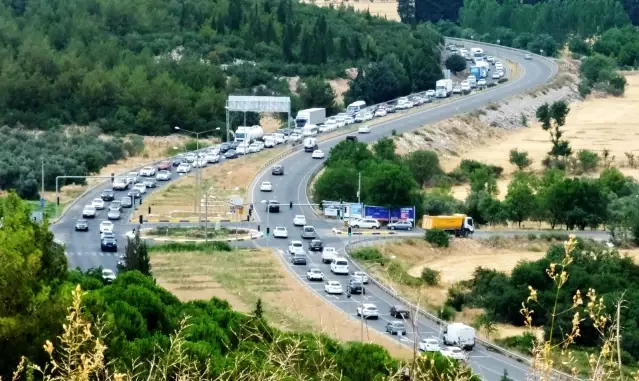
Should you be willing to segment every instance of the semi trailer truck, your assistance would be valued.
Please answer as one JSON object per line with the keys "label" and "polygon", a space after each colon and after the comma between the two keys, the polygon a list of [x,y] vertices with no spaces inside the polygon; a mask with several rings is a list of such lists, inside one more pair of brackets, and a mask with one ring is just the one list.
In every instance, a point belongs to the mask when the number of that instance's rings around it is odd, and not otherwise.
{"label": "semi trailer truck", "polygon": [[437,98],[445,98],[451,95],[452,93],[453,87],[453,83],[452,79],[441,79],[436,82],[436,90],[435,88]]}
{"label": "semi trailer truck", "polygon": [[457,237],[466,237],[474,233],[474,223],[473,218],[463,214],[456,214],[451,216],[424,216],[422,222],[422,228],[425,230],[442,230],[454,235]]}
{"label": "semi trailer truck", "polygon": [[297,127],[302,128],[308,124],[317,125],[324,123],[326,116],[326,108],[312,108],[298,111],[295,121]]}

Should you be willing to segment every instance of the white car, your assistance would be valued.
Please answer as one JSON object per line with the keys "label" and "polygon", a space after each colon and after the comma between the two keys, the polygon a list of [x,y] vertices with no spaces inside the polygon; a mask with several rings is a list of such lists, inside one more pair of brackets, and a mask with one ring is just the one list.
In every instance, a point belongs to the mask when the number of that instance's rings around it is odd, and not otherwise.
{"label": "white car", "polygon": [[426,95],[431,98],[434,98],[436,94],[435,90],[431,90],[433,89],[426,91]]}
{"label": "white car", "polygon": [[347,126],[348,125],[353,124],[355,122],[354,117],[350,116],[351,115],[346,115],[344,120]]}
{"label": "white car", "polygon": [[335,248],[333,247],[325,247],[323,248],[322,257],[322,262],[326,264],[326,263],[330,263],[335,259],[337,258],[338,254]]}
{"label": "white car", "polygon": [[114,224],[110,221],[102,221],[100,224],[99,229],[100,233],[103,233],[108,231],[112,232]]}
{"label": "white car", "polygon": [[338,128],[337,121],[333,119],[330,119],[326,121],[323,126],[326,132],[334,131],[334,130]]}
{"label": "white car", "polygon": [[418,347],[420,351],[427,352],[438,352],[442,349],[441,348],[437,339],[433,338],[424,338],[419,342]]}
{"label": "white car", "polygon": [[358,128],[358,133],[362,134],[365,133],[369,133],[371,132],[371,128],[367,125],[363,125]]}
{"label": "white car", "polygon": [[323,152],[324,151],[319,150],[315,150],[312,154],[312,158],[315,159],[323,159],[325,156]]}
{"label": "white car", "polygon": [[167,181],[171,180],[171,172],[169,171],[160,171],[156,176],[156,180],[161,181]]}
{"label": "white car", "polygon": [[500,76],[499,72],[494,72],[492,75],[492,79],[499,79],[500,77]]}
{"label": "white car", "polygon": [[102,272],[102,277],[104,281],[109,282],[109,283],[114,281],[116,278],[116,276],[112,270],[108,269],[103,269]]}
{"label": "white car", "polygon": [[364,284],[368,284],[369,280],[367,274],[361,271],[357,271],[355,272],[354,272],[352,277],[360,281]]}
{"label": "white car", "polygon": [[344,258],[335,258],[331,263],[330,268],[332,273],[336,274],[349,275],[348,261]]}
{"label": "white car", "polygon": [[505,72],[502,70],[497,70],[497,75],[498,73],[500,77],[504,77],[505,76]]}
{"label": "white car", "polygon": [[288,237],[288,233],[286,228],[284,227],[275,227],[274,231],[273,232],[273,237],[276,238],[286,238]]}
{"label": "white car", "polygon": [[471,91],[470,83],[467,81],[462,81],[461,84],[461,89],[463,93],[467,93]]}
{"label": "white car", "polygon": [[369,218],[362,218],[364,219],[359,219],[351,221],[350,224],[353,228],[360,228],[377,229],[381,226],[379,222],[375,219]]}
{"label": "white car", "polygon": [[301,140],[302,138],[302,134],[297,133],[293,133],[289,136],[289,140],[296,142],[302,141]]}
{"label": "white car", "polygon": [[385,109],[381,108],[377,110],[376,111],[374,114],[375,117],[383,117],[387,115],[387,111]]}
{"label": "white car", "polygon": [[176,172],[179,173],[183,173],[185,174],[190,172],[191,170],[191,165],[187,163],[182,163],[177,167]]}
{"label": "white car", "polygon": [[304,215],[296,215],[293,220],[294,227],[295,226],[305,226],[306,224],[306,219]]}
{"label": "white car", "polygon": [[90,205],[86,205],[83,210],[82,215],[83,218],[92,218],[96,216],[96,209],[94,206]]}
{"label": "white car", "polygon": [[452,346],[450,347],[445,347],[440,349],[440,353],[445,357],[452,358],[452,359],[465,361],[467,359],[466,354],[461,348]]}
{"label": "white car", "polygon": [[495,65],[495,69],[499,70],[503,70],[503,63],[500,62],[496,62]]}
{"label": "white car", "polygon": [[194,160],[193,167],[196,168],[202,168],[206,167],[208,163],[205,157],[201,157],[203,158],[198,158],[195,162]]}
{"label": "white car", "polygon": [[283,144],[287,142],[288,138],[285,134],[281,133],[276,133],[274,134],[275,140],[278,144]]}
{"label": "white car", "polygon": [[364,113],[364,121],[369,121],[373,119],[374,118],[374,114],[371,112],[368,112]]}
{"label": "white car", "polygon": [[270,182],[266,181],[263,181],[260,186],[260,190],[266,192],[271,192],[272,190],[272,185]]}
{"label": "white car", "polygon": [[101,198],[97,198],[92,201],[92,206],[97,210],[101,210],[105,208],[105,203]]}
{"label": "white car", "polygon": [[454,86],[452,92],[454,94],[461,94],[462,91],[461,86]]}
{"label": "white car", "polygon": [[371,318],[378,319],[379,317],[379,312],[377,308],[374,304],[370,303],[363,303],[362,305],[357,307],[357,316],[361,316],[365,319]]}
{"label": "white car", "polygon": [[288,252],[291,254],[305,254],[304,248],[303,247],[303,243],[300,241],[291,241],[288,247]]}
{"label": "white car", "polygon": [[365,117],[364,113],[359,113],[355,115],[354,121],[357,123],[359,123],[365,121]]}
{"label": "white car", "polygon": [[310,281],[317,280],[322,281],[324,277],[324,276],[320,269],[316,268],[312,268],[307,271],[307,279]]}
{"label": "white car", "polygon": [[486,80],[482,78],[483,79],[481,79],[477,81],[477,85],[480,87],[484,87],[488,84],[486,84]]}
{"label": "white car", "polygon": [[532,55],[528,53],[525,54],[525,58],[526,60],[530,60],[532,59]]}
{"label": "white car", "polygon": [[253,153],[260,152],[260,145],[256,143],[251,143],[253,144],[249,145],[248,152]]}
{"label": "white car", "polygon": [[219,154],[210,154],[206,156],[205,156],[204,160],[205,159],[207,163],[218,163],[220,159],[220,158]]}
{"label": "white car", "polygon": [[156,172],[156,169],[153,167],[147,166],[149,167],[145,167],[140,170],[140,176],[151,177],[151,176],[155,176]]}
{"label": "white car", "polygon": [[139,183],[134,185],[133,189],[138,191],[142,194],[145,194],[147,190],[147,189],[146,185],[142,183]]}
{"label": "white car", "polygon": [[487,56],[487,61],[491,63],[494,63],[495,61],[495,57],[491,56]]}
{"label": "white car", "polygon": [[345,127],[346,123],[345,122],[345,117],[343,116],[337,116],[336,118],[336,122],[337,128],[341,128]]}
{"label": "white car", "polygon": [[264,141],[264,147],[267,148],[273,148],[278,144],[274,137],[269,137],[271,138],[265,138]]}
{"label": "white car", "polygon": [[324,288],[326,293],[331,294],[342,294],[343,292],[342,286],[341,286],[340,282],[336,281],[327,281],[325,284]]}

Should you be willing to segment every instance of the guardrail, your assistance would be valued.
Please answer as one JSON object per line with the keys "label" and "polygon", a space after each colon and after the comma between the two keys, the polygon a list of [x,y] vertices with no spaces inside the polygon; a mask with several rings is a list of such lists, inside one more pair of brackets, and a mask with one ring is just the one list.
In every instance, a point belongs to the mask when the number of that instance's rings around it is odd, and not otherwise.
{"label": "guardrail", "polygon": [[[373,283],[383,291],[399,301],[412,310],[417,312],[422,316],[434,322],[438,325],[446,325],[450,323],[442,319],[423,309],[406,299],[386,285],[382,283],[368,274],[369,281]],[[359,271],[366,272],[351,256],[351,252],[358,248],[374,245],[389,240],[394,240],[405,239],[406,237],[383,237],[378,237],[360,240],[345,246],[345,255],[350,261]],[[530,365],[531,361],[528,357],[518,354],[484,339],[477,337],[476,341],[491,351],[496,352],[522,363]],[[573,378],[573,376],[558,370],[553,370],[554,375],[560,380],[582,380]]]}

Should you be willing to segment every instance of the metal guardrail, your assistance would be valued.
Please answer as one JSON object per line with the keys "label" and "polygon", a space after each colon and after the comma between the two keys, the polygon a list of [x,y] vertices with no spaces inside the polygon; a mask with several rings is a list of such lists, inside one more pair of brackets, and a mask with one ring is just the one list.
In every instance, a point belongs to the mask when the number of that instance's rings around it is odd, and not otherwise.
{"label": "metal guardrail", "polygon": [[[406,306],[439,325],[446,325],[450,323],[423,309],[406,299],[386,285],[382,283],[368,274],[369,280],[386,293],[398,300]],[[405,237],[386,237],[382,236],[373,238],[363,239],[345,246],[345,254],[352,264],[360,271],[365,272],[363,268],[358,264],[351,255],[351,252],[358,248],[374,245],[390,240],[398,240],[407,238]],[[528,365],[532,364],[530,358],[511,351],[482,338],[476,337],[476,341],[491,351],[496,352],[520,362]],[[568,374],[557,370],[553,370],[554,375],[560,380],[579,380]]]}

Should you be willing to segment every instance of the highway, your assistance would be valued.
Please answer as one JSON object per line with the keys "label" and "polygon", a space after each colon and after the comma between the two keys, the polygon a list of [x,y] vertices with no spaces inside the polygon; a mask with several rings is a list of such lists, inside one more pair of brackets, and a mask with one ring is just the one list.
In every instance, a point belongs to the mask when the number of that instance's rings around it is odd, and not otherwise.
{"label": "highway", "polygon": [[[366,321],[367,327],[384,333],[386,323],[392,319],[388,313],[391,306],[397,304],[397,300],[377,287],[371,284],[367,286],[366,295],[353,295],[349,300],[345,295],[337,296],[324,294],[322,282],[307,282],[305,275],[308,267],[317,267],[321,269],[328,280],[339,280],[344,287],[348,280],[348,276],[339,276],[331,274],[329,265],[322,264],[320,254],[309,253],[310,263],[306,266],[292,265],[286,248],[290,239],[300,239],[300,228],[293,225],[292,220],[295,214],[305,214],[308,224],[316,227],[325,246],[333,246],[343,254],[348,237],[320,233],[336,227],[336,223],[316,217],[309,207],[296,205],[292,211],[286,206],[281,208],[280,213],[269,213],[268,218],[271,229],[277,226],[285,226],[289,233],[289,239],[283,240],[270,239],[269,245],[277,250],[281,259],[300,281],[322,297],[335,308],[338,308],[355,319],[357,306],[362,302],[373,303],[378,307],[381,315],[379,319]],[[371,143],[390,134],[393,129],[399,134],[472,110],[492,102],[530,90],[552,79],[557,74],[557,68],[554,63],[536,56],[531,60],[524,60],[524,53],[480,44],[472,45],[482,47],[487,54],[521,63],[523,71],[520,79],[498,87],[494,90],[475,93],[452,102],[437,106],[420,113],[404,116],[373,126],[370,134],[358,134],[358,140]],[[302,151],[294,154],[281,161],[285,169],[285,176],[272,176],[270,168],[266,168],[255,180],[250,190],[257,215],[264,226],[267,217],[261,201],[275,199],[287,205],[290,201],[297,204],[310,203],[306,188],[310,177],[322,164],[323,160],[312,159],[310,154]],[[478,345],[470,354],[469,366],[486,381],[498,381],[506,368],[512,380],[525,380],[528,369],[526,365],[502,355],[492,352]],[[439,326],[423,318],[418,321],[417,336],[423,338],[434,336],[439,337]],[[342,136],[320,143],[318,147],[328,155],[331,148],[346,137]],[[259,184],[263,181],[270,181],[274,187],[272,194],[265,194],[259,191]],[[406,337],[396,339],[411,345],[414,336],[413,332],[408,332]],[[258,244],[265,244],[263,239]]]}
{"label": "highway", "polygon": [[[357,136],[361,141],[373,142],[382,137],[390,135],[392,130],[401,133],[478,108],[489,103],[527,91],[550,80],[557,72],[556,64],[534,55],[533,60],[524,60],[524,53],[501,48],[496,48],[478,43],[471,44],[484,48],[486,54],[519,62],[523,70],[520,79],[500,85],[490,90],[471,94],[441,105],[435,105],[423,111],[401,116],[373,126],[371,133]],[[289,240],[299,238],[299,228],[293,226],[292,219],[295,214],[305,214],[309,225],[315,226],[325,246],[333,246],[342,252],[349,238],[331,234],[330,229],[336,227],[335,223],[318,218],[306,207],[295,207],[292,211],[284,205],[280,212],[268,215],[271,230],[276,226],[285,226],[290,234],[288,240],[268,239],[268,246],[273,247],[287,268],[312,290],[325,298],[328,303],[355,318],[357,303],[368,302],[376,304],[380,311],[380,320],[366,321],[367,328],[384,332],[384,326],[389,319],[388,309],[398,301],[373,285],[368,285],[365,296],[354,295],[349,301],[345,296],[325,296],[322,282],[312,284],[306,281],[305,274],[308,267],[318,266],[329,279],[339,279],[344,286],[348,276],[331,276],[328,266],[320,263],[318,254],[309,254],[309,266],[294,266],[290,264],[290,257],[286,250]],[[57,240],[65,244],[70,267],[78,267],[85,269],[101,266],[105,268],[116,269],[117,255],[101,254],[98,227],[100,221],[106,219],[106,210],[99,211],[95,220],[89,220],[90,228],[88,233],[74,231],[75,222],[80,218],[83,207],[99,196],[100,192],[110,185],[104,184],[81,198],[51,228]],[[257,216],[264,232],[266,220],[265,210],[260,201],[274,198],[283,203],[309,203],[306,188],[310,175],[322,165],[322,160],[312,160],[309,153],[298,152],[282,160],[285,170],[285,176],[272,176],[269,167],[257,176],[249,191]],[[527,372],[525,365],[477,346],[470,356],[470,365],[484,380],[497,381],[506,369],[513,380],[524,380]],[[115,223],[114,233],[118,236],[118,252],[123,253],[125,242],[124,234],[136,226],[128,222],[131,214],[138,215],[131,209],[124,209],[121,221]],[[439,336],[439,326],[421,318],[416,333],[419,337]],[[343,136],[319,143],[319,147],[328,155],[330,148],[346,137]],[[259,190],[259,184],[263,181],[272,181],[275,190],[264,196]],[[266,239],[237,244],[266,246]],[[414,334],[410,332],[402,341],[410,345]],[[116,192],[117,200],[127,192]],[[167,185],[158,181],[158,188]],[[173,179],[178,178],[173,171]]]}

